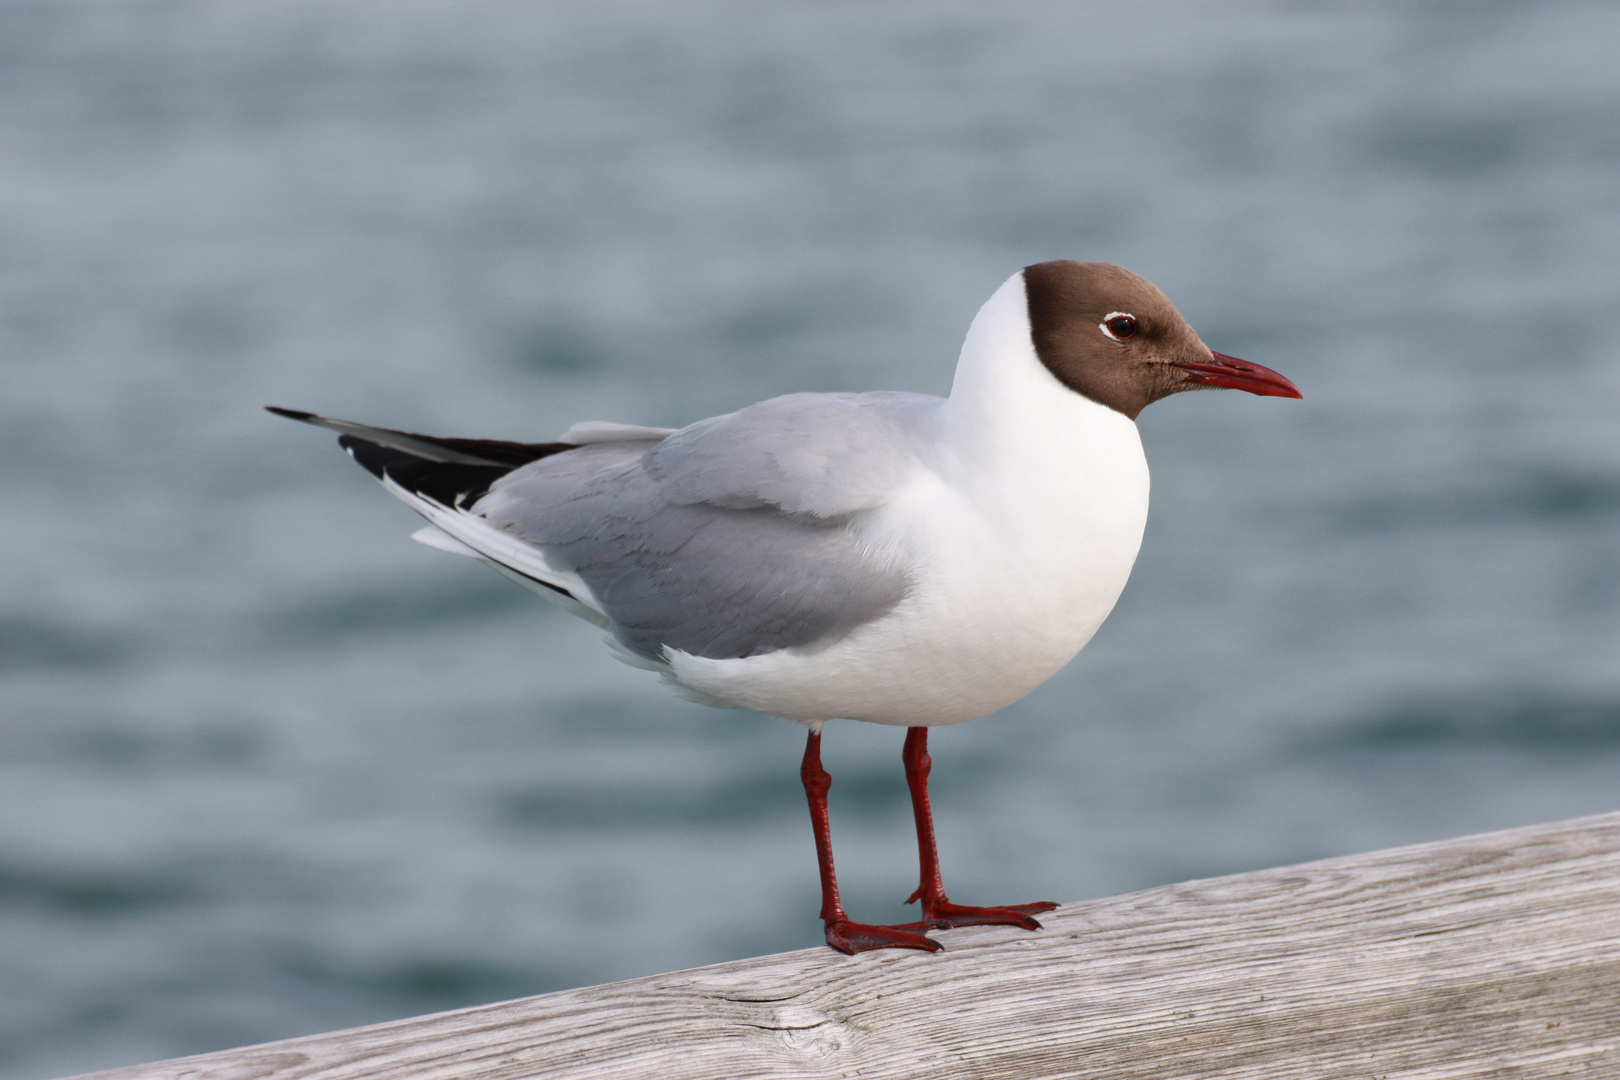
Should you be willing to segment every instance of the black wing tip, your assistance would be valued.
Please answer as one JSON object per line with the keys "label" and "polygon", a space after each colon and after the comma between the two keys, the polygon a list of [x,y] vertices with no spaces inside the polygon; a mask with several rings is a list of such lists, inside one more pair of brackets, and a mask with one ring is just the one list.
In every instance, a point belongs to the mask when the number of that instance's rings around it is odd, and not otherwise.
{"label": "black wing tip", "polygon": [[512,470],[506,465],[472,465],[442,462],[376,443],[355,435],[342,434],[337,442],[359,464],[379,480],[392,481],[404,489],[449,509],[469,507],[485,494],[493,483]]}
{"label": "black wing tip", "polygon": [[384,480],[386,467],[391,461],[408,460],[418,460],[400,451],[393,451],[379,445],[348,434],[339,435],[338,443],[354,460],[379,480]]}
{"label": "black wing tip", "polygon": [[308,422],[314,419],[318,419],[318,415],[310,412],[288,409],[280,407],[266,405],[265,410],[275,415],[294,420]]}

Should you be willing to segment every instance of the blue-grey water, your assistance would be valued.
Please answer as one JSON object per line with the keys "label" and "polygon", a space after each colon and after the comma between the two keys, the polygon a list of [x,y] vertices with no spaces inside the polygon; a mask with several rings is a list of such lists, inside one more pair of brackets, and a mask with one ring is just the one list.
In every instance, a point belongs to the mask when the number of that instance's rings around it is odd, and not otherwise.
{"label": "blue-grey water", "polygon": [[[964,902],[1070,899],[1620,807],[1620,17],[1606,4],[336,3],[7,3],[3,5],[5,676],[0,1044],[6,1076],[31,1080],[817,944],[817,877],[797,773],[801,728],[683,703],[608,656],[595,631],[477,565],[409,542],[416,520],[318,433],[260,412],[272,403],[442,434],[541,440],[586,417],[673,426],[791,390],[944,389],[975,308],[1017,267],[1056,256],[1120,262],[1158,282],[1213,347],[1281,369],[1305,390],[1304,402],[1199,393],[1153,405],[1140,423],[1155,477],[1154,512],[1132,584],[1095,642],[1052,683],[996,717],[935,734],[936,801],[949,887]],[[895,730],[842,723],[827,734],[839,868],[857,917],[903,920],[915,866]]]}

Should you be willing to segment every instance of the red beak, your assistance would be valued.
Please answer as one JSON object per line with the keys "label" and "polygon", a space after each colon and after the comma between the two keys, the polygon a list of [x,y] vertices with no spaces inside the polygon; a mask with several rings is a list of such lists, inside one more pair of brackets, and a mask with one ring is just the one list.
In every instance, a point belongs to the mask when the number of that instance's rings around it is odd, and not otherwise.
{"label": "red beak", "polygon": [[1269,368],[1233,357],[1214,352],[1210,363],[1172,361],[1172,365],[1188,372],[1188,381],[1209,386],[1238,389],[1257,395],[1302,398],[1302,394],[1290,380]]}

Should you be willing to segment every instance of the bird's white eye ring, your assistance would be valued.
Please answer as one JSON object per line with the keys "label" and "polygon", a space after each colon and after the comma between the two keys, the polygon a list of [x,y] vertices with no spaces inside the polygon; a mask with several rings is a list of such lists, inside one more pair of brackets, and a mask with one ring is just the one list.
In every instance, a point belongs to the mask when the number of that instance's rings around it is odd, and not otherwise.
{"label": "bird's white eye ring", "polygon": [[1138,333],[1138,323],[1134,315],[1123,312],[1112,312],[1105,316],[1102,322],[1097,325],[1104,335],[1120,343]]}

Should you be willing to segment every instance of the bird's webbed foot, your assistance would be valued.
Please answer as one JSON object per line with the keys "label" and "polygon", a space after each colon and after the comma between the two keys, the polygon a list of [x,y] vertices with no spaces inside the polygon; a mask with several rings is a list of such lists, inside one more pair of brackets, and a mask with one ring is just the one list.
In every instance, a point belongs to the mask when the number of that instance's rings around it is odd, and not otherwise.
{"label": "bird's webbed foot", "polygon": [[862,924],[845,919],[831,919],[826,922],[825,936],[828,945],[843,952],[851,954],[885,948],[907,948],[939,952],[943,946],[921,934],[903,927]]}
{"label": "bird's webbed foot", "polygon": [[[980,925],[1014,925],[1030,930],[1041,929],[1041,924],[1032,916],[1057,908],[1056,903],[1040,902],[1018,905],[980,907],[955,904],[941,898],[937,900],[923,900],[922,909],[923,918],[918,924],[906,924],[929,929],[942,929]],[[919,899],[915,894],[911,901]]]}

